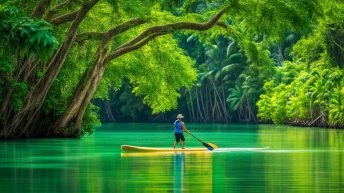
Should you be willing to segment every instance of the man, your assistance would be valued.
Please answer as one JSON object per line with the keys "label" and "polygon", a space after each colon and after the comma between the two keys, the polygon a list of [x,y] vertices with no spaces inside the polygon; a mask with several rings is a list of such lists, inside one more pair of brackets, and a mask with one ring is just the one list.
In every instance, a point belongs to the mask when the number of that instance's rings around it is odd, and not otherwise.
{"label": "man", "polygon": [[185,139],[184,134],[183,136],[183,131],[187,132],[187,133],[191,134],[191,132],[186,129],[185,126],[184,122],[182,122],[182,118],[184,118],[185,117],[181,114],[178,114],[177,117],[177,119],[174,123],[174,129],[175,141],[173,147],[175,148],[177,144],[178,144],[181,139],[182,141],[182,149],[184,149]]}

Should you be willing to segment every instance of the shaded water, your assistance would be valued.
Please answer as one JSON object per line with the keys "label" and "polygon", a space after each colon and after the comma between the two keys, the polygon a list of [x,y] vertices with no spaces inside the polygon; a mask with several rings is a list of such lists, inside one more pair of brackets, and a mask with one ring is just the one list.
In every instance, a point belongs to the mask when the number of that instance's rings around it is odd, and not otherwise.
{"label": "shaded water", "polygon": [[[186,125],[199,138],[216,144],[221,147],[271,147],[267,150],[257,151],[215,152],[190,153],[138,154],[122,153],[119,147],[123,144],[156,147],[170,147],[173,142],[173,132],[170,124],[109,124],[101,127],[93,134],[80,140],[68,139],[46,139],[11,141],[0,141],[0,193],[15,192],[37,193],[54,192],[190,192],[297,192],[303,193],[310,192],[344,192],[344,130],[335,130],[262,125]],[[186,147],[201,147],[199,142],[186,134]]]}

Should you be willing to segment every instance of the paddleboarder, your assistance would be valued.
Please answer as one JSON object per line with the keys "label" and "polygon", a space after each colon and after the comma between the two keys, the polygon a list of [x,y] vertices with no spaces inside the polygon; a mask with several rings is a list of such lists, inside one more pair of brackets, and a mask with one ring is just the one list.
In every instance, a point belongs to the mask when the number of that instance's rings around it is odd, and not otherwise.
{"label": "paddleboarder", "polygon": [[181,139],[182,143],[182,149],[184,149],[185,139],[184,134],[183,136],[183,131],[187,132],[187,133],[191,134],[191,132],[186,129],[185,126],[184,122],[181,120],[185,117],[181,114],[179,114],[177,115],[177,119],[174,123],[174,129],[175,141],[173,146],[175,150],[176,145],[180,142]]}

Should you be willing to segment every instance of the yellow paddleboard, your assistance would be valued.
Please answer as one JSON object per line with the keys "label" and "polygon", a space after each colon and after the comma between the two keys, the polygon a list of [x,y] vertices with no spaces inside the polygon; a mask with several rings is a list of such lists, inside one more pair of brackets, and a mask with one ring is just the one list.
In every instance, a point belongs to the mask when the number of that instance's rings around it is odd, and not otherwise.
{"label": "yellow paddleboard", "polygon": [[179,148],[173,149],[175,148],[162,148],[144,147],[134,146],[126,145],[122,145],[121,148],[122,150],[127,151],[144,152],[191,152],[189,151],[196,152],[203,151],[208,151],[208,149],[206,148],[187,148],[183,149]]}

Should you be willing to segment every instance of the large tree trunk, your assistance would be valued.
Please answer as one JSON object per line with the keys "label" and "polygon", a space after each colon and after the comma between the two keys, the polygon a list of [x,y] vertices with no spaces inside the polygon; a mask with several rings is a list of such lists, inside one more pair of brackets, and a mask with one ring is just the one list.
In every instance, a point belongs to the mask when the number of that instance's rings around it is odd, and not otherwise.
{"label": "large tree trunk", "polygon": [[41,0],[38,4],[33,12],[32,11],[31,17],[34,17],[38,19],[41,19],[43,15],[44,14],[46,9],[49,5],[51,1],[52,0]]}
{"label": "large tree trunk", "polygon": [[[85,77],[90,79],[90,84],[89,82],[88,87],[84,87],[77,92],[75,92],[73,96],[78,98],[78,100],[73,100],[68,109],[61,118],[56,122],[52,128],[55,135],[66,137],[71,136],[80,137],[82,119],[86,110],[88,105],[93,97],[96,90],[99,84],[105,70],[106,65],[98,65],[89,76]],[[65,130],[65,128],[69,122],[74,122],[74,127],[70,130]]]}
{"label": "large tree trunk", "polygon": [[98,72],[93,78],[91,82],[90,86],[82,103],[81,102],[81,107],[76,117],[75,123],[75,127],[77,132],[80,133],[81,123],[82,125],[82,119],[86,110],[87,107],[93,97],[103,75],[106,67],[106,65],[102,65],[98,70]]}
{"label": "large tree trunk", "polygon": [[[108,47],[108,43],[114,36],[127,30],[131,28],[142,24],[147,21],[140,19],[132,19],[117,26],[111,29],[104,33],[84,33],[80,34],[78,41],[82,41],[92,38],[101,39],[101,42],[97,50],[96,54],[96,58],[93,63],[84,73],[71,97],[70,103],[68,107],[62,116],[54,123],[50,129],[51,130],[59,135],[67,135],[69,134],[60,130],[60,129],[65,127],[80,114],[80,109],[82,109],[84,104],[85,99],[89,93],[88,93],[92,86],[92,81],[98,76],[104,74],[101,71],[105,69],[106,65],[104,61],[106,57]],[[80,132],[76,132],[77,135]]]}
{"label": "large tree trunk", "polygon": [[[37,115],[44,100],[52,84],[59,72],[64,63],[66,57],[76,36],[77,31],[80,24],[83,20],[88,12],[99,0],[93,0],[86,4],[83,5],[74,21],[69,29],[67,37],[65,41],[62,45],[49,63],[48,68],[43,77],[38,80],[38,82],[31,92],[27,96],[24,104],[22,109],[16,114],[11,122],[10,128],[11,128],[10,134],[14,137],[21,137],[21,135],[30,136],[30,131],[28,131],[32,125],[33,121]],[[11,137],[10,135],[6,137]]]}
{"label": "large tree trunk", "polygon": [[[11,103],[13,95],[15,91],[15,89],[10,86],[8,86],[3,89],[5,90],[4,94],[3,99],[0,105],[1,105],[0,112],[0,116],[2,120],[0,124],[1,124],[0,131],[0,135],[1,137],[1,132],[3,132],[7,133],[9,128],[8,127],[8,121],[11,116],[13,116],[13,108],[11,107]],[[24,61],[20,61],[20,59],[17,59],[17,69],[16,71],[13,79],[6,80],[7,84],[8,85],[15,85],[19,81],[28,83],[29,85],[33,82],[31,81],[27,81],[30,76],[32,73],[32,62],[38,60],[35,58],[25,57],[27,58],[22,60]]]}
{"label": "large tree trunk", "polygon": [[83,109],[85,105],[85,101],[91,93],[93,97],[93,90],[95,90],[94,85],[98,86],[98,82],[99,76],[103,75],[105,69],[103,63],[106,52],[104,48],[98,51],[98,59],[95,64],[94,64],[89,68],[85,71],[71,98],[70,104],[67,109],[61,117],[53,124],[51,128],[56,134],[61,135],[68,135],[68,133],[63,132],[63,128],[65,128],[71,121],[75,120],[80,113],[82,114],[84,113],[80,111],[85,111],[87,108]]}

